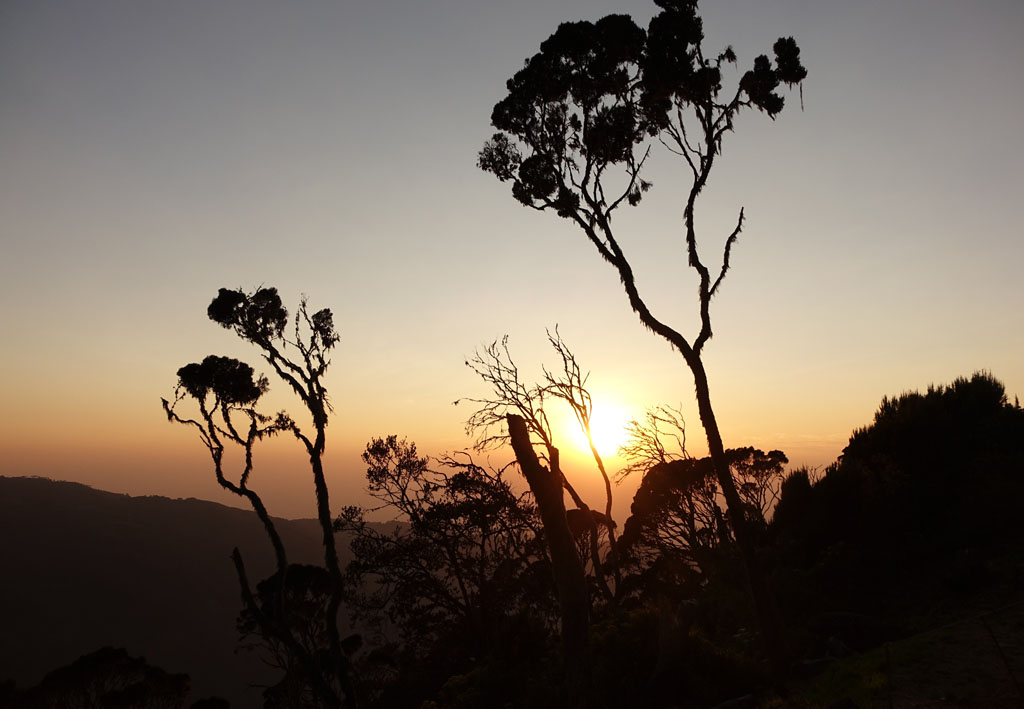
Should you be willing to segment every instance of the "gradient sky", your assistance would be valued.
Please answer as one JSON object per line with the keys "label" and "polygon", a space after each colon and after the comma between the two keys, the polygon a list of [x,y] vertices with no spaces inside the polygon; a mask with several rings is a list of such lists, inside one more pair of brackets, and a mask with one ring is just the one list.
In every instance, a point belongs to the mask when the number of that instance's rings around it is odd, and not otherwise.
{"label": "gradient sky", "polygon": [[[451,401],[486,392],[463,362],[476,348],[508,332],[513,353],[529,377],[552,363],[543,330],[556,324],[590,375],[595,400],[640,416],[648,405],[683,404],[694,454],[704,451],[688,373],[680,357],[638,324],[612,271],[568,222],[524,208],[474,163],[505,81],[560,23],[623,11],[645,25],[656,7],[637,0],[468,0],[282,3],[268,0],[8,0],[0,5],[0,319],[0,474],[72,479],[114,491],[233,501],[216,487],[203,450],[191,431],[166,423],[158,399],[173,392],[176,368],[214,352],[258,363],[254,353],[204,317],[218,287],[277,286],[290,305],[305,292],[314,307],[332,307],[342,338],[328,382],[336,406],[328,460],[334,505],[362,502],[359,453],[370,437],[396,433],[435,453],[468,445],[462,423],[472,410]],[[698,209],[702,243],[710,262],[742,205],[748,217],[728,278],[713,305],[715,336],[704,352],[726,445],[784,449],[794,464],[822,465],[836,459],[854,428],[867,424],[882,397],[988,369],[1014,394],[1024,394],[1024,238],[1018,214],[1024,194],[1024,4],[1017,0],[864,0],[718,0],[701,6],[710,50],[733,44],[744,67],[782,35],[795,36],[810,75],[776,122],[754,112],[741,117]],[[661,318],[692,333],[696,287],[681,250],[682,166],[660,158],[652,165],[655,188],[639,209],[616,219],[650,305]],[[295,441],[280,441],[260,457],[254,483],[277,515],[312,516],[312,486]],[[570,472],[597,501],[597,475],[581,464]],[[623,486],[616,508],[627,511],[631,491]]]}

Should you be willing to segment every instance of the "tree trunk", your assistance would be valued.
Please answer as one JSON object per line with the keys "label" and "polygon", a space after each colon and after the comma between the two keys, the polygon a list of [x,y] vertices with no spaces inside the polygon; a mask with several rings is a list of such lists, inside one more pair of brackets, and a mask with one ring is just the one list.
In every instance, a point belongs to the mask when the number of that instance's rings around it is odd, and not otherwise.
{"label": "tree trunk", "polygon": [[[323,440],[324,440],[323,428],[318,428],[317,446],[309,453],[313,474],[318,518],[321,528],[326,568],[331,582],[331,592],[326,615],[326,628],[332,653],[337,664],[337,674],[339,685],[345,696],[339,706],[355,709],[359,704],[356,694],[349,660],[342,648],[337,619],[342,600],[342,576],[338,559],[329,502],[329,494],[322,463]],[[318,671],[315,666],[309,668],[311,675],[316,675]]]}
{"label": "tree trunk", "polygon": [[589,599],[583,567],[566,519],[561,476],[542,466],[531,443],[525,420],[518,415],[508,414],[506,418],[512,446],[520,467],[537,501],[551,558],[555,583],[560,602],[561,632],[568,693],[568,706],[577,707],[585,706],[587,683],[587,652],[589,628]]}
{"label": "tree trunk", "polygon": [[694,377],[699,415],[707,437],[709,452],[718,481],[726,501],[726,510],[745,569],[766,652],[773,671],[777,677],[785,670],[785,652],[783,641],[782,625],[767,585],[765,574],[754,546],[754,540],[745,516],[743,504],[737,491],[725,453],[724,447],[710,399],[709,387],[705,370],[698,354],[686,359]]}

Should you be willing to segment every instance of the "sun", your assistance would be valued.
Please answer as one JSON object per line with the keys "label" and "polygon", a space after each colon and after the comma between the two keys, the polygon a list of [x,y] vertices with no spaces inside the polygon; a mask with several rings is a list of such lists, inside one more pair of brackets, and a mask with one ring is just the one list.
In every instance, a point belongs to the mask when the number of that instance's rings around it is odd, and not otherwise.
{"label": "sun", "polygon": [[[590,425],[594,445],[600,455],[604,458],[614,457],[620,447],[626,442],[628,434],[627,427],[631,418],[626,410],[614,404],[594,403]],[[574,443],[581,452],[590,455],[590,448],[586,435],[573,419],[570,424],[572,427]]]}

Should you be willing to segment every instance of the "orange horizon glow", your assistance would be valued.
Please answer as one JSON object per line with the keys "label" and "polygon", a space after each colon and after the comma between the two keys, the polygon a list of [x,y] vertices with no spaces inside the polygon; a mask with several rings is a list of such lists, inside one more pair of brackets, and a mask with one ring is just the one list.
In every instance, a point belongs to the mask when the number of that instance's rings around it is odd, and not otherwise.
{"label": "orange horizon glow", "polygon": [[[525,208],[475,164],[497,91],[559,23],[622,11],[642,22],[658,9],[650,0],[615,3],[410,3],[325,3],[305,12],[258,0],[240,25],[229,3],[142,3],[128,14],[117,3],[19,2],[4,16],[0,86],[8,97],[0,134],[4,258],[0,258],[0,475],[54,477],[118,492],[204,498],[234,504],[215,484],[206,452],[192,431],[167,423],[158,399],[173,396],[177,368],[211,354],[236,357],[271,375],[257,352],[205,316],[217,288],[277,287],[292,314],[304,293],[314,308],[331,308],[341,338],[326,380],[334,406],[326,459],[334,506],[367,502],[361,454],[370,438],[398,434],[429,456],[471,447],[463,428],[470,411],[450,402],[485,392],[464,362],[477,347],[506,335],[530,385],[555,361],[544,331],[557,326],[591,378],[597,447],[614,476],[621,412],[640,421],[650,406],[682,408],[689,454],[707,455],[689,371],[678,352],[640,325],[614,271],[572,223]],[[702,249],[715,269],[741,206],[748,218],[711,311],[714,333],[703,354],[723,444],[783,450],[793,466],[828,466],[858,427],[868,425],[881,399],[986,370],[1005,383],[1009,397],[1024,393],[1024,248],[1017,205],[1024,190],[1023,93],[1004,90],[1018,83],[1024,48],[1018,37],[1024,3],[1006,3],[985,13],[959,2],[935,9],[918,0],[885,16],[864,4],[706,3],[704,23],[749,59],[764,51],[768,25],[798,38],[809,68],[804,105],[775,122],[753,115],[729,139],[694,215]],[[695,277],[683,245],[680,194],[689,172],[673,155],[654,150],[649,165],[652,188],[637,208],[616,212],[623,245],[651,313],[688,337],[698,321]],[[295,440],[280,439],[260,448],[253,478],[274,514],[296,518],[314,514],[307,460]],[[603,500],[600,476],[570,414],[552,421],[567,476]],[[266,407],[303,415],[286,386],[272,377]],[[894,131],[895,118],[927,117],[928,130]],[[625,483],[614,491],[620,521],[632,495]],[[501,466],[513,457],[502,449],[474,457]]]}

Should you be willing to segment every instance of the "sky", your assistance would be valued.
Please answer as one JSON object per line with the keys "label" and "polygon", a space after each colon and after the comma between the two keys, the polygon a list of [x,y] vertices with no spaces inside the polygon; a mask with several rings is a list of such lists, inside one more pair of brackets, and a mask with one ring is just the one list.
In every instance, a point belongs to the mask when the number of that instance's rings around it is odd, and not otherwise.
{"label": "sky", "polygon": [[[40,475],[122,492],[238,502],[217,488],[204,450],[192,432],[166,422],[159,397],[172,395],[178,367],[213,353],[259,363],[257,353],[205,318],[217,288],[276,287],[292,308],[304,293],[314,308],[330,307],[342,338],[326,381],[336,408],[329,430],[328,472],[334,506],[366,503],[360,454],[371,437],[398,434],[431,455],[466,448],[469,405],[451,402],[488,393],[464,361],[503,334],[528,381],[556,362],[544,332],[556,325],[587,371],[596,408],[638,417],[651,405],[681,406],[693,455],[705,453],[689,374],[680,356],[642,327],[630,310],[616,275],[569,222],[519,206],[504,185],[474,166],[506,80],[560,23],[626,12],[644,26],[657,8],[640,0],[379,0],[375,2],[236,0],[8,0],[0,5],[0,241],[0,475]],[[783,449],[793,465],[824,466],[837,458],[854,428],[868,424],[881,398],[987,370],[1005,383],[1010,397],[1024,393],[1024,236],[1017,213],[1024,190],[1024,43],[1024,5],[1017,0],[864,0],[718,0],[700,5],[710,51],[733,45],[743,68],[781,36],[795,36],[810,75],[775,122],[753,111],[741,116],[698,206],[699,241],[712,263],[742,206],[748,219],[712,315],[715,335],[704,353],[725,445]],[[639,207],[616,220],[651,310],[692,337],[696,321],[696,282],[686,266],[680,221],[686,174],[668,155],[652,162],[653,190]],[[259,451],[253,483],[275,515],[313,516],[312,480],[296,442],[281,440]],[[567,455],[571,480],[600,506],[600,479],[582,456]],[[270,404],[297,412],[297,403],[272,383]],[[624,517],[633,491],[629,482],[617,489],[616,516]],[[499,449],[479,458],[503,465],[512,455]]]}

